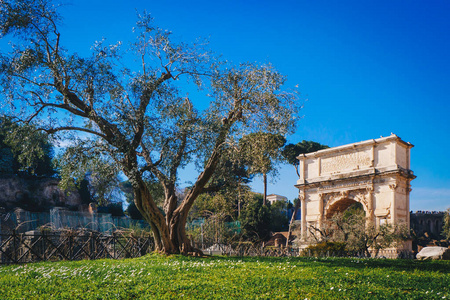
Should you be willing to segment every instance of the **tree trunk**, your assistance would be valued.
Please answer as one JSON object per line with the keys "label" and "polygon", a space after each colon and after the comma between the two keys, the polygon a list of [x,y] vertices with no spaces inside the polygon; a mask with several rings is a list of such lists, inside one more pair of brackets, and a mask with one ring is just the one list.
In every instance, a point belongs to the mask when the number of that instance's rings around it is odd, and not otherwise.
{"label": "tree trunk", "polygon": [[[135,179],[132,182],[135,195],[135,202],[138,209],[151,226],[155,239],[156,250],[166,254],[190,254],[194,255],[198,254],[202,255],[201,250],[192,247],[185,228],[188,214],[195,200],[200,194],[207,183],[212,176],[215,170],[221,154],[221,147],[230,129],[232,122],[228,122],[222,129],[216,141],[215,149],[211,155],[202,173],[198,176],[197,180],[179,205],[177,207],[177,198],[175,194],[175,186],[174,182],[176,178],[172,181],[165,182],[166,177],[156,169],[152,170],[157,176],[163,184],[165,191],[164,212],[159,209],[152,197],[148,188],[142,179],[141,175],[131,172],[137,164],[135,158],[129,165],[127,177]],[[172,171],[175,172],[176,168]]]}
{"label": "tree trunk", "polygon": [[145,203],[151,203],[145,196],[140,198],[140,203],[136,200],[136,206],[140,205],[142,209],[141,212],[144,217],[149,223],[155,239],[155,250],[165,254],[192,254],[200,251],[191,246],[191,242],[187,236],[185,227],[187,219],[187,214],[180,213],[176,213],[166,218],[158,209],[158,212],[153,214],[151,210],[145,208]]}
{"label": "tree trunk", "polygon": [[265,173],[263,173],[263,180],[264,190],[263,201],[263,205],[266,205],[267,189],[267,174]]}
{"label": "tree trunk", "polygon": [[289,241],[291,236],[292,227],[294,220],[295,222],[295,217],[297,213],[300,206],[300,199],[298,199],[296,204],[295,205],[293,213],[291,217],[291,219],[289,223],[287,238],[286,243],[286,247],[290,246],[289,245]]}
{"label": "tree trunk", "polygon": [[155,242],[155,249],[156,251],[168,254],[174,253],[178,253],[178,252],[171,238],[169,227],[166,222],[166,219],[162,212],[159,209],[151,196],[150,192],[145,184],[141,179],[137,179],[136,183],[133,187],[135,199],[136,206],[141,213],[145,219],[150,225],[154,236]]}
{"label": "tree trunk", "polygon": [[[167,212],[164,212],[158,208],[152,197],[148,188],[142,180],[138,179],[137,187],[133,186],[135,197],[135,204],[145,219],[150,224],[155,240],[155,250],[161,253],[168,254],[203,255],[202,251],[191,246],[191,243],[186,233],[186,223],[189,210],[202,187],[198,185],[191,190],[178,208],[167,209]],[[175,193],[166,193],[165,203],[177,203],[173,199],[167,197],[173,197]]]}

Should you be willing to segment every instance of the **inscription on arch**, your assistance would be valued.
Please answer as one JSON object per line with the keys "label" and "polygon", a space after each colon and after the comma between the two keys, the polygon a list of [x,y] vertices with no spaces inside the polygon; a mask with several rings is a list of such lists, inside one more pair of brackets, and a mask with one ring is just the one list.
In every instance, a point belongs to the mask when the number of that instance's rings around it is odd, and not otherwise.
{"label": "inscription on arch", "polygon": [[342,154],[330,157],[326,157],[321,159],[321,173],[328,173],[346,170],[351,170],[370,166],[372,160],[369,154],[364,152],[353,152],[351,153]]}

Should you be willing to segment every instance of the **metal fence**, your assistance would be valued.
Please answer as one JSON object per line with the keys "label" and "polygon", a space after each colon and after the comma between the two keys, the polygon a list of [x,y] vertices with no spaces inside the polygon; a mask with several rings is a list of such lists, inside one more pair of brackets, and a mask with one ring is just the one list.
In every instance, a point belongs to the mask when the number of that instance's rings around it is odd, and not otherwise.
{"label": "metal fence", "polygon": [[118,229],[129,228],[150,230],[148,223],[142,220],[134,220],[128,217],[115,217],[110,214],[73,211],[69,211],[61,208],[54,208],[47,212],[40,212],[38,213],[26,211],[21,209],[17,209],[13,212],[5,214],[0,214],[0,233],[10,233],[14,230],[17,232],[24,233],[29,231],[38,229],[43,226],[52,228],[54,230],[70,228],[73,229],[87,229],[104,233],[114,231]]}
{"label": "metal fence", "polygon": [[388,249],[383,249],[377,252],[373,250],[370,250],[370,257],[363,251],[340,251],[320,250],[314,249],[316,250],[305,249],[299,252],[299,256],[308,257],[345,257],[368,258],[379,258],[402,259],[414,259],[414,253],[410,251],[406,250]]}
{"label": "metal fence", "polygon": [[[244,242],[231,245],[215,244],[207,248],[203,249],[204,254],[209,255],[245,256],[272,257],[295,257],[299,256],[304,257],[345,257],[366,258],[368,257],[364,251],[337,251],[310,249],[301,249],[297,247],[274,247],[272,246],[266,247],[256,244],[248,243]],[[371,249],[370,254],[372,258],[408,259],[414,259],[415,257],[414,253],[408,250],[388,249],[383,249],[376,252]]]}
{"label": "metal fence", "polygon": [[132,234],[119,232],[117,231],[111,234],[103,234],[96,232],[76,231],[69,230],[56,233],[51,232],[17,233],[15,230],[7,234],[0,234],[0,264],[13,264],[43,261],[76,260],[110,258],[110,259],[131,258],[139,257],[151,252],[154,250],[154,241],[152,237],[147,234],[138,236]]}
{"label": "metal fence", "polygon": [[220,244],[216,243],[206,248],[202,249],[203,253],[207,255],[217,255],[236,256],[245,257],[243,256],[274,257],[284,257],[299,256],[299,249],[292,247],[265,247],[261,244],[255,244],[248,242],[238,242],[230,245]]}

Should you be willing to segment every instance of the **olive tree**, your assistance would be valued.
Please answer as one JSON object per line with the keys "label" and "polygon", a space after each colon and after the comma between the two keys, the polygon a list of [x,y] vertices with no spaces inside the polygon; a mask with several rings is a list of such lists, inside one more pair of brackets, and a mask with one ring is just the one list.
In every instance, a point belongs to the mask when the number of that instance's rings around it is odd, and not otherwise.
{"label": "olive tree", "polygon": [[[293,130],[297,112],[296,93],[283,89],[285,78],[270,65],[251,63],[232,64],[217,58],[204,43],[186,43],[175,41],[170,32],[156,26],[148,13],[139,14],[133,33],[133,42],[126,46],[124,42],[108,46],[104,40],[93,45],[91,55],[84,57],[64,47],[60,25],[63,21],[56,4],[50,0],[6,0],[0,2],[0,37],[10,42],[11,50],[0,54],[0,84],[2,88],[2,108],[18,122],[29,123],[61,140],[70,141],[72,150],[65,155],[67,171],[61,173],[67,178],[76,173],[76,169],[93,158],[106,160],[127,177],[132,186],[136,206],[152,228],[157,250],[166,253],[188,253],[194,250],[186,234],[185,226],[189,210],[214,173],[224,148],[238,142],[243,135],[253,132],[266,132],[286,134]],[[201,167],[189,190],[180,198],[176,192],[180,169],[192,162]],[[164,189],[164,204],[159,208],[145,181],[150,173],[157,179]],[[185,88],[195,84],[205,96],[200,99],[190,99]],[[208,98],[209,106],[201,110],[193,105]],[[130,57],[136,59],[129,65]]]}
{"label": "olive tree", "polygon": [[388,223],[382,224],[378,226],[372,223],[368,223],[363,207],[360,203],[355,203],[343,212],[337,212],[330,218],[323,223],[321,227],[310,225],[308,229],[312,236],[316,242],[336,242],[345,244],[346,250],[352,252],[359,252],[367,257],[371,257],[371,249],[375,258],[379,255],[380,250],[401,244],[408,238],[408,228],[403,223],[394,224]]}

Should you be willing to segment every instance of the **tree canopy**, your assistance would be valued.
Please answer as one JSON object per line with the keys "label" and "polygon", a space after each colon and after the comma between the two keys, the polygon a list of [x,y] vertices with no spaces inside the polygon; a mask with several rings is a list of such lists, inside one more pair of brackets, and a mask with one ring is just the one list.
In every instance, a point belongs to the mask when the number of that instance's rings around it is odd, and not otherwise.
{"label": "tree canopy", "polygon": [[282,147],[286,143],[286,139],[283,135],[266,132],[254,132],[256,133],[251,133],[243,137],[239,142],[239,149],[245,163],[248,166],[250,174],[258,174],[262,175],[264,185],[263,204],[266,205],[267,189],[267,176],[270,172],[276,174],[276,164],[282,161],[281,151]]}
{"label": "tree canopy", "polygon": [[442,232],[441,234],[448,240],[450,240],[450,208],[448,208],[445,213],[444,216],[444,221],[443,225]]}
{"label": "tree canopy", "polygon": [[4,117],[0,117],[0,173],[11,175],[12,174],[23,176],[44,176],[49,177],[55,175],[56,171],[52,162],[53,156],[53,147],[46,133],[36,131],[36,127],[25,124],[19,125],[12,122],[10,118]]}
{"label": "tree canopy", "polygon": [[290,164],[294,166],[297,174],[300,177],[298,169],[299,162],[297,158],[300,154],[304,154],[318,151],[324,149],[329,148],[329,146],[318,143],[313,141],[308,141],[304,140],[295,144],[287,144],[283,149],[281,153],[285,160]]}
{"label": "tree canopy", "polygon": [[[233,64],[221,59],[209,50],[204,42],[184,43],[173,38],[171,32],[157,27],[148,13],[139,13],[133,33],[134,42],[126,46],[119,42],[110,46],[104,40],[94,43],[90,56],[84,57],[64,47],[59,27],[62,22],[57,3],[50,0],[0,1],[0,37],[11,42],[10,52],[0,52],[0,84],[3,94],[3,110],[17,122],[33,125],[57,139],[70,141],[70,151],[67,155],[64,177],[76,177],[76,168],[70,165],[90,164],[92,158],[106,161],[126,175],[132,186],[136,206],[150,225],[154,234],[157,249],[165,253],[188,253],[194,251],[185,232],[185,225],[189,210],[213,175],[225,148],[236,144],[242,136],[254,132],[267,132],[284,135],[293,132],[298,111],[296,92],[284,89],[286,78],[269,64],[245,63]],[[188,191],[180,199],[176,191],[180,169],[193,162],[200,167],[199,174]],[[159,207],[146,183],[146,178],[154,176],[164,189],[164,203]],[[185,86],[198,87],[203,98],[191,99]],[[194,105],[209,98],[209,107],[199,110]]]}

